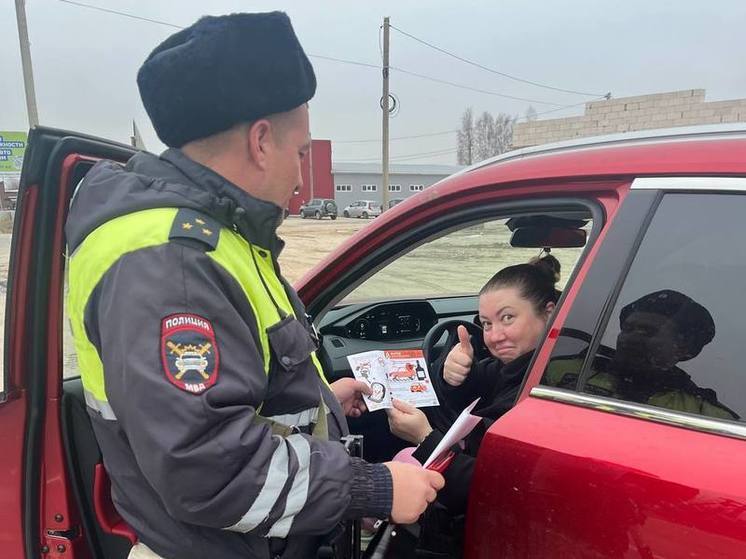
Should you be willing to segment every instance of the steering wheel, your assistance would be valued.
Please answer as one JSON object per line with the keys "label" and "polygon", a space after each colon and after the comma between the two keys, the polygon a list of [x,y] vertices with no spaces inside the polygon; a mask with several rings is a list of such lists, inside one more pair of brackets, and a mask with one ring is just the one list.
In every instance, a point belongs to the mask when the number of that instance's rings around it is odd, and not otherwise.
{"label": "steering wheel", "polygon": [[[424,338],[422,347],[423,355],[428,366],[433,367],[436,361],[444,361],[447,354],[454,345],[459,342],[458,333],[458,326],[464,326],[472,339],[472,345],[475,349],[475,359],[480,359],[480,353],[487,351],[484,347],[481,328],[474,323],[463,320],[448,320],[435,325],[427,333]],[[448,335],[441,353],[436,354],[435,345],[446,332]],[[431,371],[436,372],[432,368]]]}
{"label": "steering wheel", "polygon": [[[445,382],[442,377],[443,366],[446,358],[453,346],[459,342],[458,331],[458,326],[464,326],[469,334],[475,352],[474,359],[477,361],[489,355],[488,351],[484,344],[481,328],[474,323],[463,320],[449,320],[437,324],[429,330],[423,341],[422,349],[424,358],[427,364],[433,386],[440,402],[440,406],[423,409],[433,427],[444,432],[451,426],[462,410],[451,409],[444,397],[444,388]],[[447,337],[443,349],[438,353],[435,349],[435,345],[442,337],[447,332]]]}

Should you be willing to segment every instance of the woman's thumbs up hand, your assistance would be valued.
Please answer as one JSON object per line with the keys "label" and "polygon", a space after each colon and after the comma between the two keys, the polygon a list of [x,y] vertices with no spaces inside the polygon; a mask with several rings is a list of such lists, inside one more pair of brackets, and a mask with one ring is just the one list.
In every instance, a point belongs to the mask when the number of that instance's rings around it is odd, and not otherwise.
{"label": "woman's thumbs up hand", "polygon": [[459,343],[455,345],[449,353],[444,364],[443,377],[446,382],[452,386],[460,386],[466,379],[472,367],[474,356],[474,351],[470,341],[469,335],[465,327],[462,325],[457,328]]}

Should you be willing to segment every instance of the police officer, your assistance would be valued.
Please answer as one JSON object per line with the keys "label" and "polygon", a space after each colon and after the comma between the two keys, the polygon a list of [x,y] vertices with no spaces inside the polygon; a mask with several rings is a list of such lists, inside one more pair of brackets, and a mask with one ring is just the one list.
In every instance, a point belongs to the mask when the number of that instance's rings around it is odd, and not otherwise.
{"label": "police officer", "polygon": [[124,166],[102,160],[87,174],[73,200],[66,229],[70,257],[68,303],[88,409],[111,481],[114,504],[140,539],[129,556],[175,559],[313,557],[323,538],[347,519],[371,516],[409,523],[417,518],[443,484],[442,476],[403,463],[372,464],[348,456],[337,439],[348,432],[344,415],[361,413],[360,385],[349,379],[328,385],[324,379],[301,301],[280,274],[277,258],[283,246],[275,231],[293,192],[301,185],[301,162],[310,147],[307,101],[315,94],[315,75],[285,13],[271,13],[206,17],[168,38],[149,55],[137,75],[143,103],[161,140],[170,148],[159,157],[139,152]]}

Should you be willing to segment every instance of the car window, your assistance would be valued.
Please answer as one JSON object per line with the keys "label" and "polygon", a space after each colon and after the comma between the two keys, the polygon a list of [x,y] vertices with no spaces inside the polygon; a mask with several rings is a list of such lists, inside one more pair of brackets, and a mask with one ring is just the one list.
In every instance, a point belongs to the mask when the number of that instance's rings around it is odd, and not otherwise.
{"label": "car window", "polygon": [[618,278],[623,275],[640,232],[645,229],[647,217],[657,198],[656,192],[651,190],[635,190],[630,192],[605,233],[603,242],[598,248],[593,264],[584,276],[577,295],[563,324],[541,381],[543,385],[572,390],[576,389],[583,365],[601,316],[604,312],[606,302],[612,297]]}
{"label": "car window", "polygon": [[599,346],[581,378],[581,388],[584,392],[677,411],[730,420],[741,420],[746,414],[746,377],[743,364],[743,318],[746,305],[743,294],[743,280],[746,269],[743,216],[746,211],[746,195],[667,194],[660,203],[633,261],[601,337]]}
{"label": "car window", "polygon": [[[387,265],[350,292],[343,302],[347,303],[382,298],[426,297],[439,296],[473,295],[479,291],[489,278],[505,266],[526,262],[539,254],[539,249],[515,248],[510,246],[511,233],[504,218],[465,227],[420,245]],[[561,278],[558,288],[562,288],[569,277],[583,249],[579,248],[556,248],[550,252],[559,259],[562,266]]]}

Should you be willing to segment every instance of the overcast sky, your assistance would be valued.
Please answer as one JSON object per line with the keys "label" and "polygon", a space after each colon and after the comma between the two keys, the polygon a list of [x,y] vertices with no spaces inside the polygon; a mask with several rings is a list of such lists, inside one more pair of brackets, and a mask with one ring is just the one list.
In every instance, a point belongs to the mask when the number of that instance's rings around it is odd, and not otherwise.
{"label": "overcast sky", "polygon": [[[288,12],[306,53],[380,65],[379,30],[384,16],[391,16],[391,24],[436,46],[499,71],[559,88],[599,94],[610,91],[614,97],[705,87],[708,101],[746,97],[746,0],[637,0],[615,1],[589,0],[468,0],[324,1],[178,0],[82,0],[80,2],[186,27],[202,15],[279,9]],[[140,102],[135,80],[137,69],[150,51],[176,29],[54,0],[27,0],[27,11],[40,123],[128,142],[133,117],[150,151],[162,150]],[[391,72],[391,91],[399,101],[399,112],[391,121],[391,137],[431,134],[457,129],[463,108],[523,115],[531,103],[538,113],[591,100],[590,96],[564,93],[513,81],[457,61],[392,29],[391,34],[391,66],[477,89],[544,102],[513,100],[430,81],[396,71]],[[368,160],[380,157],[380,143],[344,143],[348,141],[380,137],[381,70],[311,57],[320,86],[310,105],[313,137],[333,140],[335,161]],[[28,128],[13,0],[0,0],[0,33],[3,37],[0,66],[3,85],[0,100],[0,130],[22,130]],[[391,141],[391,157],[402,162],[455,163],[455,133]],[[545,118],[583,114],[582,106],[538,117]]]}

